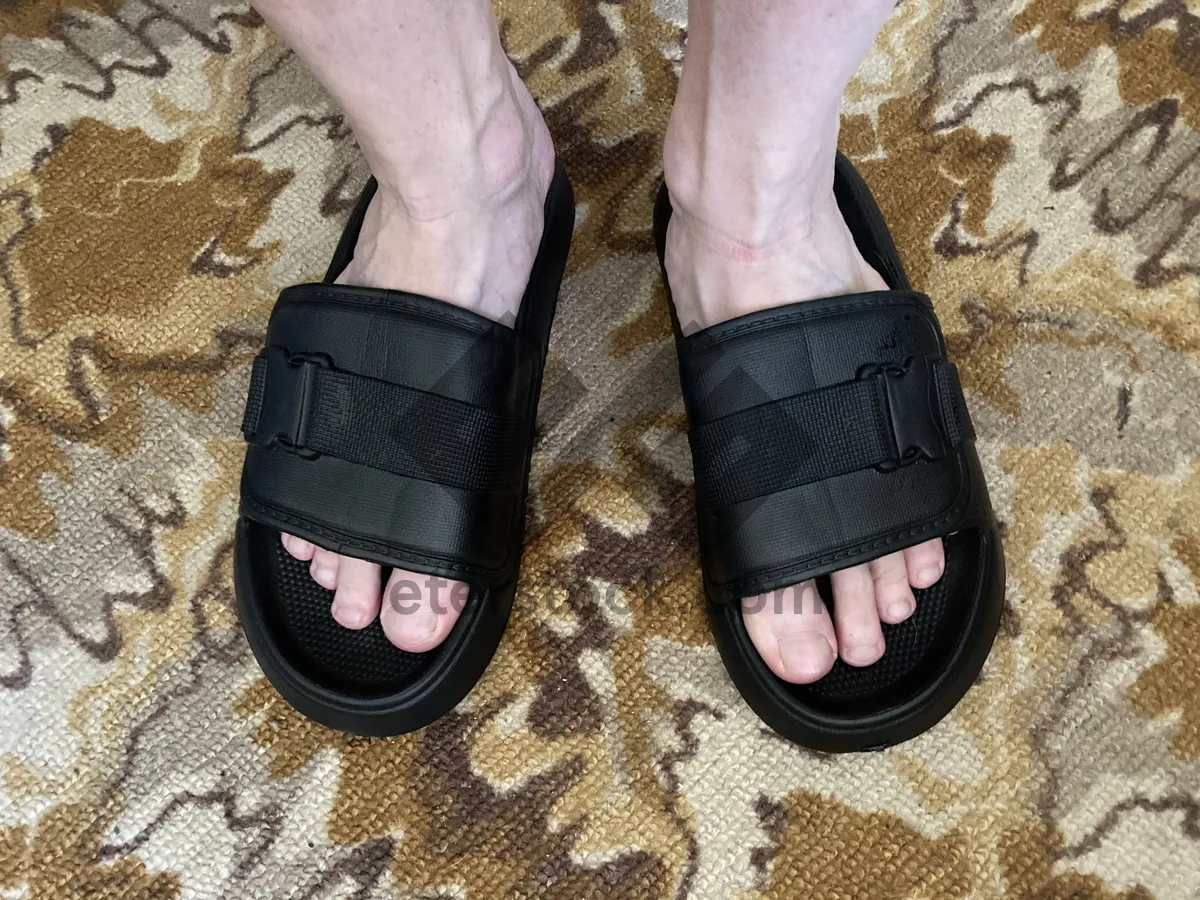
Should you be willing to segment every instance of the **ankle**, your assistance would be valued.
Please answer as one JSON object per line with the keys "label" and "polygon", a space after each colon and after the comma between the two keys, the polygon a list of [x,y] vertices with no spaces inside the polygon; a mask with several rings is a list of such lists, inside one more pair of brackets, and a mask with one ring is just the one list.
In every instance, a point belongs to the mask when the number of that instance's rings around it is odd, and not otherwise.
{"label": "ankle", "polygon": [[[440,299],[500,322],[509,322],[516,316],[542,236],[545,197],[554,173],[554,153],[549,133],[530,95],[519,93],[491,106],[469,141],[455,140],[459,153],[435,152],[414,157],[405,167],[381,165],[375,156],[371,166],[381,186],[367,211],[351,262],[338,280],[344,283],[406,290]],[[445,149],[445,135],[439,135],[441,150]]]}
{"label": "ankle", "polygon": [[672,206],[698,237],[736,248],[752,257],[769,253],[785,237],[803,237],[836,210],[832,190],[837,141],[837,116],[824,127],[817,127],[791,141],[782,151],[751,135],[736,143],[727,136],[713,136],[714,129],[700,117],[683,112],[672,115],[664,143],[664,177],[671,194]]}
{"label": "ankle", "polygon": [[419,144],[395,143],[363,147],[380,187],[385,206],[415,222],[431,222],[462,212],[501,208],[529,189],[543,194],[553,174],[554,152],[549,132],[533,99],[506,60],[490,86],[472,98],[469,113],[447,115],[446,120],[422,135]]}
{"label": "ankle", "polygon": [[831,187],[808,204],[763,218],[762,223],[733,234],[724,224],[714,227],[671,200],[675,210],[666,233],[665,264],[678,317],[685,334],[755,311],[810,299],[886,289],[886,283],[862,257],[838,207]]}

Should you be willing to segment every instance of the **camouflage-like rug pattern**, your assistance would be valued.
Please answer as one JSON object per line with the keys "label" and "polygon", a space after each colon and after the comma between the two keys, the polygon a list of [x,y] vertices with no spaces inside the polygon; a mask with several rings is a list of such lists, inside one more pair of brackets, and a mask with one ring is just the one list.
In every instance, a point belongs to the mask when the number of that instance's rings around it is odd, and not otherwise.
{"label": "camouflage-like rug pattern", "polygon": [[498,9],[508,48],[544,109],[580,199],[575,249],[555,331],[535,475],[536,493],[517,611],[496,662],[461,709],[422,733],[393,741],[348,739],[299,719],[263,680],[236,625],[230,553],[241,452],[238,424],[250,364],[278,289],[319,275],[365,170],[338,112],[247,7],[216,0],[22,0],[0,4],[0,845],[0,896],[33,898],[502,897],[849,897],[1198,898],[1200,889],[1200,6],[1193,0],[904,0],[848,92],[843,142],[877,192],[915,282],[934,296],[965,383],[1007,545],[1009,588],[1004,628],[983,677],[950,719],[922,738],[882,754],[825,758],[780,741],[741,703],[710,644],[702,614],[681,406],[648,224],[661,140],[681,56],[682,0],[505,0]]}

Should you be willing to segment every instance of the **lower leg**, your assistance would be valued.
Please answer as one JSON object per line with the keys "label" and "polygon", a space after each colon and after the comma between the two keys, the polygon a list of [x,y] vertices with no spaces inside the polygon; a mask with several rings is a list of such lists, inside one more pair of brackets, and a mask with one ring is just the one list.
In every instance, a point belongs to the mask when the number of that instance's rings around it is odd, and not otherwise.
{"label": "lower leg", "polygon": [[[553,170],[553,149],[542,116],[503,51],[489,0],[465,0],[451,4],[428,0],[345,0],[332,7],[321,0],[256,0],[256,8],[294,50],[341,106],[380,187],[346,280],[409,281],[403,287],[473,308],[501,320],[521,295],[532,256],[525,239],[540,232],[542,201]],[[509,272],[504,264],[515,251],[522,273]],[[493,228],[503,216],[506,228]]]}
{"label": "lower leg", "polygon": [[[731,0],[693,0],[689,5],[689,36],[686,59],[664,149],[666,178],[680,222],[666,251],[679,262],[685,303],[692,304],[697,328],[753,310],[747,304],[775,305],[819,295],[882,287],[878,277],[843,239],[845,232],[832,192],[842,92],[893,8],[893,0],[765,0],[748,5]],[[742,263],[735,272],[718,263],[726,258]],[[794,289],[777,282],[790,276],[798,281]],[[789,294],[802,288],[808,296]]]}
{"label": "lower leg", "polygon": [[[841,98],[848,82],[895,5],[892,0],[690,0],[688,47],[664,149],[664,168],[674,211],[666,238],[666,266],[683,330],[692,331],[753,311],[824,296],[886,289],[886,283],[861,257],[833,199],[833,183]],[[810,583],[787,590],[786,602],[748,598],[744,607],[747,630],[766,662],[781,678],[810,682],[827,672],[838,652],[852,665],[870,665],[884,652],[880,621],[901,622],[915,608],[911,587],[926,587],[941,577],[941,541],[934,542],[834,574],[835,609],[832,617]]]}
{"label": "lower leg", "polygon": [[[343,0],[333,6],[323,0],[255,0],[255,7],[290,46],[341,106],[379,187],[367,213],[352,262],[338,279],[342,283],[406,290],[444,300],[502,322],[515,318],[542,232],[543,203],[553,172],[553,147],[541,113],[504,54],[489,0]],[[313,579],[335,592],[332,615],[346,627],[363,628],[381,613],[380,567],[333,553],[286,535],[283,544],[294,557],[309,561]],[[406,649],[420,651],[436,646],[448,634],[460,610],[452,603],[433,601],[430,580],[397,569],[390,583],[420,586],[420,602],[382,607],[382,623],[391,640]]]}

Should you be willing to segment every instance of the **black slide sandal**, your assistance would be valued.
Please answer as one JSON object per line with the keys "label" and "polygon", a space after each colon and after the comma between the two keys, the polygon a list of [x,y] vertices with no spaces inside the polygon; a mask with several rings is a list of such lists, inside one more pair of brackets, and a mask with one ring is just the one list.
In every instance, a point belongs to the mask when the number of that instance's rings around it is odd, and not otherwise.
{"label": "black slide sandal", "polygon": [[[736,686],[758,716],[782,736],[813,749],[834,752],[880,749],[922,734],[948,714],[978,677],[997,632],[1004,600],[1005,574],[1000,535],[974,445],[974,434],[955,368],[945,358],[944,338],[929,298],[912,290],[871,192],[848,159],[839,154],[835,174],[835,197],[861,253],[881,274],[892,290],[812,300],[754,313],[684,336],[670,300],[696,480],[698,531],[709,621],[719,652]],[[853,668],[839,659],[825,677],[809,685],[792,685],[772,674],[750,641],[743,620],[740,600],[837,571],[937,537],[944,539],[946,570],[938,584],[916,592],[916,611],[900,625],[883,624],[886,653],[872,666]],[[661,265],[671,207],[665,185],[656,202],[654,232]],[[832,603],[826,579],[820,593]]]}
{"label": "black slide sandal", "polygon": [[[525,508],[536,412],[551,325],[574,226],[574,198],[566,172],[558,166],[546,198],[544,232],[518,315],[511,328],[441,301],[404,292],[333,284],[350,259],[376,182],[370,180],[346,227],[324,281],[285,289],[270,316],[265,350],[255,359],[243,429],[247,443],[235,544],[235,586],[242,627],[264,672],[283,697],[301,713],[331,728],[374,737],[401,734],[422,728],[454,708],[478,681],[500,642],[512,605],[523,541]],[[426,653],[410,654],[389,643],[378,620],[358,632],[345,629],[331,618],[332,593],[311,580],[308,563],[291,558],[280,542],[284,531],[329,550],[381,564],[384,585],[392,567],[467,583],[470,592],[460,619],[442,645]]]}

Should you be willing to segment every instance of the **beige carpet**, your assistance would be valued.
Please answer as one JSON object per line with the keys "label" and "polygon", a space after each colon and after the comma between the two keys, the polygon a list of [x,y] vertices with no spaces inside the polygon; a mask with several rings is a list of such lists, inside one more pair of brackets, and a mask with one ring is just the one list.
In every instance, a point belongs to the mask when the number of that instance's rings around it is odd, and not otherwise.
{"label": "beige carpet", "polygon": [[650,203],[681,50],[682,0],[506,0],[499,9],[507,45],[544,109],[581,201],[575,247],[554,336],[522,589],[511,626],[491,670],[460,710],[420,734],[390,741],[351,740],[301,720],[266,685],[238,629],[232,602],[230,547],[242,450],[237,429],[249,367],[277,290],[320,273],[365,170],[336,110],[244,5],[192,0],[10,0],[0,4],[0,897],[8,898],[559,897],[1200,898],[1200,6],[1193,0],[904,0],[848,94],[843,142],[877,192],[915,282],[934,296],[974,411],[981,454],[1008,543],[1008,613],[983,678],[949,719],[924,737],[883,754],[825,758],[776,739],[739,699],[710,644],[700,604],[687,457],[667,319],[649,237]]}

